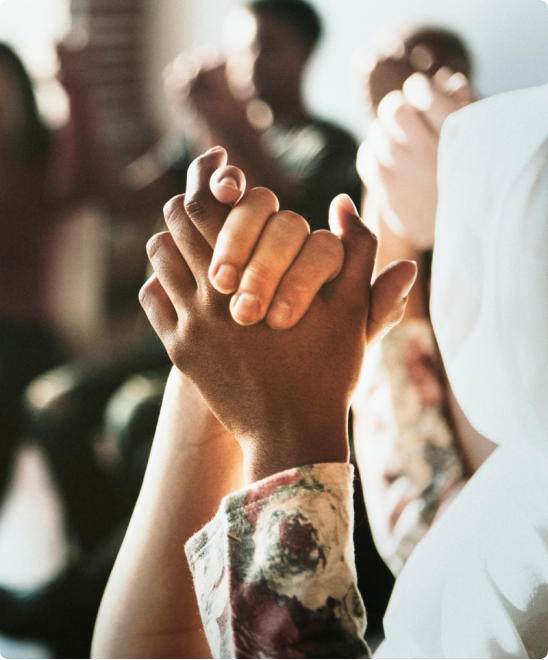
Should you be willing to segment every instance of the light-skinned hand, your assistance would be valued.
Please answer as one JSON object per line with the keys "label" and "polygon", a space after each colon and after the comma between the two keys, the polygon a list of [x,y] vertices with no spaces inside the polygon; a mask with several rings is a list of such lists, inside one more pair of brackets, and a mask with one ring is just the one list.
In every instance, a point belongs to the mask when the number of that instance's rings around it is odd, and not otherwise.
{"label": "light-skinned hand", "polygon": [[[147,249],[156,273],[141,290],[141,302],[176,366],[191,380],[217,418],[242,445],[248,482],[288,468],[315,462],[346,461],[348,453],[346,426],[348,407],[360,371],[369,325],[375,335],[398,322],[404,311],[406,298],[417,269],[411,262],[398,262],[389,268],[386,275],[376,281],[375,315],[370,316],[371,280],[377,242],[344,198],[336,198],[331,209],[331,225],[344,249],[344,263],[340,274],[321,287],[299,323],[282,332],[260,322],[248,328],[234,322],[231,313],[231,296],[217,290],[211,283],[210,275],[217,241],[226,219],[248,198],[246,210],[250,224],[278,214],[275,199],[267,190],[249,191],[232,210],[214,197],[210,187],[212,174],[227,162],[224,150],[215,150],[197,159],[189,172],[186,197],[175,197],[164,209],[169,231],[151,238]],[[283,280],[283,274],[265,269],[265,280],[259,283],[259,295],[267,295],[273,288],[270,279]],[[277,234],[266,255],[278,253],[275,243],[286,239]]]}
{"label": "light-skinned hand", "polygon": [[[344,260],[344,251],[340,238],[340,228],[335,224],[330,232],[323,230],[309,233],[308,226],[299,215],[289,212],[278,213],[277,199],[267,189],[257,189],[244,199],[241,207],[230,211],[224,225],[216,223],[215,228],[203,230],[214,250],[214,254],[209,272],[211,284],[221,293],[234,293],[230,307],[233,318],[242,325],[249,325],[265,319],[272,328],[287,329],[295,325],[306,312],[314,297],[324,284],[333,280],[341,270]],[[238,168],[224,165],[227,154],[220,148],[216,156],[220,165],[211,175],[211,159],[207,163],[198,159],[191,167],[189,181],[196,185],[187,187],[187,199],[192,203],[196,195],[206,195],[200,204],[207,203],[209,192],[203,183],[209,175],[209,190],[218,201],[233,206],[239,203],[246,189],[245,175]],[[389,266],[375,281],[371,295],[370,318],[367,332],[371,342],[383,336],[392,325],[380,323],[375,319],[387,319],[385,309],[392,305],[399,305],[401,301],[390,298],[390,292],[398,289],[401,266]],[[352,201],[343,194],[336,201],[352,213],[358,215]],[[199,218],[195,218],[195,224],[201,228],[205,223]],[[260,213],[255,216],[249,209],[260,208]],[[245,299],[252,300],[246,310]]]}
{"label": "light-skinned hand", "polygon": [[418,250],[432,248],[434,241],[435,218],[437,205],[437,155],[441,128],[448,115],[474,101],[467,79],[461,74],[452,74],[446,69],[441,69],[432,81],[421,73],[413,74],[405,83],[402,91],[392,91],[379,104],[377,119],[370,126],[366,141],[362,144],[358,156],[358,170],[369,191],[375,198],[387,223],[395,233],[407,239]]}

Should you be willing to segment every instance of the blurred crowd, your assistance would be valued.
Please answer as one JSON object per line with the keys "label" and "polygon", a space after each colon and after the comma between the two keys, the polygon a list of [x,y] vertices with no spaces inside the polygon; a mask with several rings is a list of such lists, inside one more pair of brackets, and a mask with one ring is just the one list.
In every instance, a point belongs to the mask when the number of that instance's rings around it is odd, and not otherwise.
{"label": "blurred crowd", "polygon": [[[375,646],[383,637],[382,619],[397,575],[418,542],[470,476],[492,451],[491,443],[465,440],[476,433],[464,424],[447,382],[429,321],[429,289],[433,236],[421,219],[414,234],[399,226],[393,189],[372,184],[392,174],[378,165],[394,158],[385,134],[416,124],[417,143],[424,152],[424,167],[415,173],[415,190],[435,215],[437,146],[442,123],[450,113],[474,101],[472,57],[462,39],[451,31],[426,24],[394,36],[394,49],[375,56],[361,83],[366,101],[363,114],[374,119],[362,148],[346,129],[311,113],[303,96],[307,66],[323,35],[322,19],[310,4],[295,0],[251,0],[238,9],[238,20],[249,24],[248,37],[230,57],[201,62],[181,56],[165,71],[166,102],[181,119],[182,133],[166,147],[165,142],[129,164],[105,136],[90,82],[93,58],[89,48],[58,44],[59,78],[70,100],[70,123],[56,131],[47,127],[38,111],[31,79],[16,51],[0,43],[0,487],[5,498],[18,448],[28,437],[40,446],[62,500],[68,539],[77,550],[59,577],[33,591],[0,590],[0,634],[43,642],[57,658],[89,658],[93,629],[101,598],[141,486],[171,362],[162,343],[135,312],[113,342],[98,337],[99,347],[89,355],[77,355],[59,330],[51,305],[54,269],[67,220],[89,204],[127,220],[128,231],[150,236],[161,224],[163,204],[185,191],[187,170],[194,157],[219,144],[227,150],[229,163],[244,171],[248,187],[265,186],[276,194],[281,209],[295,211],[308,221],[311,231],[327,230],[331,199],[345,192],[380,239],[375,273],[399,258],[418,262],[417,282],[412,290],[404,320],[372,355],[368,394],[354,410],[355,425],[367,440],[353,445],[353,461],[366,454],[369,471],[355,493],[355,544],[359,581],[368,614],[367,639]],[[422,116],[436,99],[436,112]],[[138,281],[131,290],[137,299]]]}

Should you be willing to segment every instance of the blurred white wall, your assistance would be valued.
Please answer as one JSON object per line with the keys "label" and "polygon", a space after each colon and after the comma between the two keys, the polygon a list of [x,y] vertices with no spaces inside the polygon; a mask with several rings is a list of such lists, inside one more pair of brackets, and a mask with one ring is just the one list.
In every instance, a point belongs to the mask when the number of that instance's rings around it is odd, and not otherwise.
{"label": "blurred white wall", "polygon": [[6,42],[17,51],[35,80],[38,102],[41,112],[52,126],[62,125],[68,117],[68,104],[66,96],[54,77],[57,69],[57,60],[52,44],[66,33],[70,25],[69,0],[0,0],[0,41]]}
{"label": "blurred white wall", "polygon": [[[373,47],[384,34],[392,29],[423,22],[442,24],[458,31],[468,42],[475,56],[477,89],[486,95],[517,88],[548,82],[548,6],[540,0],[311,0],[323,15],[326,26],[326,37],[312,66],[307,86],[307,96],[311,107],[321,115],[334,119],[350,128],[359,136],[363,135],[366,125],[358,89],[360,80],[355,67],[356,51]],[[161,86],[157,74],[179,50],[196,48],[206,44],[218,48],[222,46],[223,24],[230,7],[240,3],[235,0],[154,0],[151,44],[156,48],[151,69],[151,83],[155,86],[158,111],[161,103]]]}
{"label": "blurred white wall", "polygon": [[[475,55],[477,89],[486,95],[506,90],[548,82],[548,8],[542,0],[311,0],[321,13],[326,24],[326,37],[312,65],[307,85],[307,101],[317,113],[336,120],[352,129],[358,136],[362,136],[366,126],[359,90],[360,80],[356,65],[356,52],[373,47],[391,30],[422,22],[437,23],[453,28],[464,36]],[[151,109],[160,123],[166,124],[161,73],[166,64],[182,50],[197,49],[206,46],[222,50],[224,22],[231,7],[238,4],[240,0],[149,0],[150,22],[149,84]],[[51,38],[60,36],[67,29],[69,0],[0,0],[0,39],[7,39],[17,47],[35,76],[40,80],[39,97],[46,114],[56,123],[56,114],[63,115],[57,88],[50,82],[54,64],[51,52]]]}

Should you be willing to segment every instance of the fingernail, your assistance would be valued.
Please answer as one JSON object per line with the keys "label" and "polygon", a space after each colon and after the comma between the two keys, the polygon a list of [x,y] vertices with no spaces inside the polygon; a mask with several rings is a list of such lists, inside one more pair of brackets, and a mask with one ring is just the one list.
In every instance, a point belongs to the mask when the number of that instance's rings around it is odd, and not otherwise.
{"label": "fingernail", "polygon": [[226,176],[221,179],[218,183],[222,186],[237,190],[239,190],[239,187],[237,182],[235,178],[230,176]]}
{"label": "fingernail", "polygon": [[347,212],[353,215],[359,216],[359,213],[352,199],[348,195],[343,193],[339,195],[340,204],[344,207]]}
{"label": "fingernail", "polygon": [[433,101],[433,95],[431,85],[428,79],[423,74],[414,74],[404,83],[404,93],[407,100],[419,110],[426,111],[430,109]]}
{"label": "fingernail", "polygon": [[418,267],[416,262],[412,261],[413,264],[415,264],[416,270],[415,269],[415,274],[412,280],[404,290],[402,298],[406,298],[408,296],[416,280],[418,273]]}
{"label": "fingernail", "polygon": [[205,153],[208,154],[216,152],[223,150],[223,147],[219,146],[215,146],[206,151]]}
{"label": "fingernail", "polygon": [[232,307],[232,315],[235,320],[242,325],[250,325],[260,320],[261,308],[259,298],[253,294],[243,293],[236,300],[236,301]]}
{"label": "fingernail", "polygon": [[452,94],[461,89],[469,85],[469,81],[465,75],[459,72],[453,74],[447,82],[446,87],[446,93]]}
{"label": "fingernail", "polygon": [[213,283],[218,290],[223,293],[232,293],[236,288],[238,284],[238,274],[234,266],[227,264],[222,264],[219,268],[214,278]]}
{"label": "fingernail", "polygon": [[291,321],[292,313],[292,307],[288,301],[281,299],[275,301],[268,313],[267,318],[267,322],[269,326],[275,329],[278,328],[287,328]]}

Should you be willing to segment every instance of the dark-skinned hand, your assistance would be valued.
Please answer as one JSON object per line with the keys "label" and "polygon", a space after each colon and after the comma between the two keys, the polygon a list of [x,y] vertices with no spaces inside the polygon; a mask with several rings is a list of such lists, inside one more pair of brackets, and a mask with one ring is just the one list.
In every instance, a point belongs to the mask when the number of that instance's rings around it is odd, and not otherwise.
{"label": "dark-skinned hand", "polygon": [[[358,379],[366,345],[400,320],[417,268],[410,262],[398,262],[383,271],[371,288],[377,241],[357,215],[348,197],[340,196],[332,203],[330,224],[333,231],[310,234],[301,217],[288,211],[278,212],[276,196],[265,189],[245,190],[243,175],[234,168],[226,168],[226,152],[218,148],[197,159],[190,168],[186,196],[175,197],[164,209],[170,231],[154,236],[147,249],[156,273],[141,290],[141,302],[176,366],[192,381],[211,410],[242,445],[247,479],[251,482],[288,468],[311,463],[348,460],[346,424],[349,403]],[[314,271],[324,259],[328,265],[319,280]],[[281,298],[285,312],[279,315],[273,311]],[[219,278],[222,265],[230,268]],[[248,236],[242,243],[235,238]]]}

